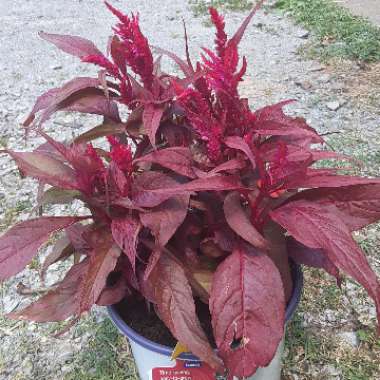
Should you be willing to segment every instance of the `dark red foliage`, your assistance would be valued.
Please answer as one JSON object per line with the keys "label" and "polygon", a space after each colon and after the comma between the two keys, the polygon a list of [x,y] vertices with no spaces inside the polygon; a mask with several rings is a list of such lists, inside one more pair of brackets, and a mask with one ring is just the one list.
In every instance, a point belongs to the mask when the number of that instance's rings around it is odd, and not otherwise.
{"label": "dark red foliage", "polygon": [[[98,78],[76,78],[40,96],[24,124],[47,141],[32,152],[5,151],[16,161],[21,173],[39,180],[38,206],[68,203],[79,199],[89,210],[88,217],[70,216],[65,217],[43,216],[15,225],[0,238],[0,282],[23,270],[53,232],[64,231],[43,264],[42,277],[52,263],[74,256],[73,265],[61,282],[38,301],[9,317],[40,321],[63,320],[71,316],[76,318],[96,304],[106,305],[120,301],[124,297],[142,296],[154,304],[159,316],[179,341],[218,371],[227,368],[228,376],[247,377],[270,362],[283,336],[285,305],[291,289],[288,255],[296,262],[325,270],[341,283],[343,274],[347,274],[364,286],[374,301],[380,317],[380,288],[378,279],[352,236],[352,232],[380,220],[380,180],[339,174],[339,169],[315,167],[315,162],[326,159],[348,159],[338,153],[322,150],[323,139],[303,119],[288,116],[284,108],[293,102],[288,100],[256,110],[250,109],[247,99],[240,97],[238,85],[242,81],[247,65],[245,58],[240,59],[238,46],[257,8],[253,9],[232,37],[226,36],[224,18],[214,9],[210,9],[211,20],[216,29],[215,51],[205,48],[202,58],[192,65],[186,44],[187,56],[183,59],[170,52],[158,49],[158,53],[168,55],[181,68],[183,78],[162,72],[140,28],[138,15],[127,16],[107,3],[107,7],[119,19],[109,43],[109,54],[102,54],[93,43],[83,38],[42,33],[41,37],[67,53],[100,67]],[[42,131],[43,123],[60,110],[102,115],[104,120],[67,144],[56,141]],[[196,314],[194,297],[209,303],[219,358],[209,344]],[[124,121],[119,113],[119,105],[127,105],[130,112]],[[92,144],[98,138],[104,144]]]}

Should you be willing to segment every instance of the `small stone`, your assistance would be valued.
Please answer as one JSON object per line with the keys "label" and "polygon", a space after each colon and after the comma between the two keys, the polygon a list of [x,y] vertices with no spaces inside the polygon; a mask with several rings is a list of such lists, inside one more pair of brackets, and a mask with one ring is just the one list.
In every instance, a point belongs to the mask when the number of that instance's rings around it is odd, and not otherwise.
{"label": "small stone", "polygon": [[329,82],[331,78],[329,74],[325,74],[321,75],[318,79],[320,82],[327,83]]}
{"label": "small stone", "polygon": [[308,37],[310,33],[309,31],[305,30],[299,30],[296,35],[299,38],[305,39],[308,38]]}
{"label": "small stone", "polygon": [[359,345],[359,339],[356,333],[354,332],[343,332],[339,334],[339,335],[343,341],[353,347],[358,347]]}
{"label": "small stone", "polygon": [[3,302],[4,312],[6,314],[13,312],[16,309],[20,302],[19,300],[14,297],[10,296],[6,296],[3,298]]}
{"label": "small stone", "polygon": [[306,81],[296,81],[295,84],[300,87],[304,90],[309,90],[313,87],[311,83],[312,82]]}
{"label": "small stone", "polygon": [[60,347],[60,351],[58,356],[60,362],[65,362],[70,361],[73,357],[74,356],[73,347],[69,344],[64,344]]}
{"label": "small stone", "polygon": [[63,68],[63,66],[58,64],[59,65],[52,65],[51,68],[53,70],[59,70]]}
{"label": "small stone", "polygon": [[331,101],[333,102],[328,102],[326,105],[329,110],[333,111],[337,111],[341,106],[341,104],[337,101]]}
{"label": "small stone", "polygon": [[324,314],[325,316],[326,321],[329,322],[335,322],[336,320],[336,316],[333,310],[327,309]]}
{"label": "small stone", "polygon": [[[327,375],[329,376],[336,377],[340,376],[341,375],[341,371],[332,365],[330,364],[325,366],[324,366],[322,371]],[[332,377],[328,377],[330,378]]]}
{"label": "small stone", "polygon": [[316,72],[321,71],[327,68],[326,67],[325,65],[324,65],[316,64],[312,66],[309,70],[311,72]]}

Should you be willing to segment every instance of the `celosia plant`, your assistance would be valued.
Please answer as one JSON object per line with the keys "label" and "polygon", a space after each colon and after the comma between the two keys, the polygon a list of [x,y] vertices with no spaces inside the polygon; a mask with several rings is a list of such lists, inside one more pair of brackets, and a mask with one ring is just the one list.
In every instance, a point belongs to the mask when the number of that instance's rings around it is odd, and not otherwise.
{"label": "celosia plant", "polygon": [[[88,216],[44,216],[19,223],[7,231],[0,239],[0,280],[7,279],[24,269],[53,232],[64,231],[51,254],[44,261],[42,276],[51,264],[75,256],[70,270],[52,290],[23,310],[13,313],[9,317],[44,322],[78,318],[95,304],[106,305],[117,303],[125,297],[143,297],[155,305],[156,312],[178,341],[219,372],[228,369],[229,376],[247,377],[270,362],[284,333],[285,307],[292,290],[289,256],[296,262],[324,269],[341,281],[340,272],[345,273],[364,286],[374,301],[379,315],[380,295],[378,280],[351,233],[380,219],[380,180],[339,174],[339,168],[321,168],[314,163],[326,159],[347,159],[339,154],[322,149],[323,139],[303,119],[287,116],[283,109],[291,100],[253,111],[237,91],[247,66],[245,58],[239,59],[238,46],[255,8],[231,38],[227,38],[223,17],[214,9],[210,9],[211,19],[216,28],[215,51],[205,49],[200,61],[193,65],[188,54],[184,60],[169,52],[157,49],[158,53],[173,58],[183,73],[182,78],[162,72],[140,27],[138,15],[127,16],[107,4],[118,20],[109,44],[109,54],[104,55],[89,41],[84,38],[41,33],[41,37],[64,51],[101,68],[97,78],[77,78],[40,96],[24,126],[43,136],[47,141],[33,152],[6,151],[16,162],[22,174],[38,179],[41,188],[38,205],[79,200],[89,209]],[[69,144],[55,141],[43,132],[42,126],[57,110],[103,115],[104,122],[79,136]],[[196,313],[194,297],[209,304],[217,353],[212,349]],[[94,148],[90,140],[108,139],[108,149]],[[128,120],[121,120],[118,107],[129,107]]]}

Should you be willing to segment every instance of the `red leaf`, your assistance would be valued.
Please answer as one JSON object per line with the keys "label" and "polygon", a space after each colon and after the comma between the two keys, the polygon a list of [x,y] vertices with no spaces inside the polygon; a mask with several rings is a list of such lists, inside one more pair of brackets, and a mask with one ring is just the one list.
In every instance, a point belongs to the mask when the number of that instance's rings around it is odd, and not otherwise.
{"label": "red leaf", "polygon": [[374,300],[378,311],[378,318],[380,321],[380,286],[377,277],[370,267],[364,254],[353,239],[349,230],[344,222],[344,217],[335,206],[322,206],[313,202],[298,200],[300,201],[291,202],[275,210],[270,213],[272,219],[283,227],[298,241],[311,248],[319,249],[323,249],[332,263],[339,269],[351,276],[363,286]]}
{"label": "red leaf", "polygon": [[68,226],[82,219],[81,217],[40,217],[42,218],[28,220],[17,224],[8,230],[5,234],[0,237],[0,281],[4,280],[23,270],[28,263],[33,259],[41,245],[46,242],[51,234]]}
{"label": "red leaf", "polygon": [[191,77],[194,75],[194,71],[188,63],[175,54],[167,50],[157,47],[153,48],[157,53],[168,56],[169,57],[175,62],[186,76],[187,77]]}
{"label": "red leaf", "polygon": [[116,283],[112,286],[108,286],[104,288],[100,295],[98,300],[97,300],[96,304],[100,306],[104,306],[113,305],[121,301],[128,293],[128,287],[124,277],[121,276]]}
{"label": "red leaf", "polygon": [[267,106],[254,112],[254,124],[253,128],[256,133],[264,135],[276,135],[293,136],[299,138],[304,138],[316,143],[321,143],[324,141],[313,128],[309,127],[303,118],[295,118],[288,116],[283,112],[282,108],[293,101],[291,100],[286,101],[273,105]]}
{"label": "red leaf", "polygon": [[192,161],[191,152],[189,148],[185,147],[174,147],[160,150],[154,151],[139,158],[133,161],[134,163],[145,162],[150,162],[158,164],[173,171],[190,178],[195,178],[194,172],[192,168]]}
{"label": "red leaf", "polygon": [[78,91],[83,90],[89,88],[97,88],[100,83],[98,79],[87,77],[79,77],[71,80],[61,87],[49,90],[38,98],[36,103],[31,112],[24,123],[27,126],[31,124],[35,117],[36,113],[43,110],[41,115],[40,124],[49,119],[50,116],[59,109],[59,105],[65,100]]}
{"label": "red leaf", "polygon": [[80,285],[80,312],[84,312],[89,310],[93,304],[95,304],[106,285],[107,276],[114,270],[121,251],[114,243],[111,235],[108,231],[100,230],[95,230],[89,234],[93,250],[89,257],[88,266]]}
{"label": "red leaf", "polygon": [[136,252],[137,242],[137,238],[139,233],[141,229],[141,225],[139,221],[133,217],[128,215],[122,218],[112,220],[111,228],[112,230],[112,235],[115,241],[118,245],[128,257],[132,266],[134,272],[135,270]]}
{"label": "red leaf", "polygon": [[74,253],[74,248],[71,243],[67,236],[64,236],[58,240],[55,244],[52,251],[50,253],[45,259],[40,272],[42,278],[44,278],[47,270],[51,265],[59,261],[67,258]]}
{"label": "red leaf", "polygon": [[208,172],[204,172],[194,167],[193,169],[196,175],[200,178],[207,178],[212,177],[221,172],[226,171],[230,171],[237,170],[245,168],[246,164],[244,160],[240,159],[231,159],[217,166]]}
{"label": "red leaf", "polygon": [[66,234],[74,248],[76,252],[86,254],[91,250],[91,248],[88,243],[88,242],[84,237],[84,235],[90,231],[93,226],[91,224],[86,226],[80,223],[78,223],[71,225],[65,229]]}
{"label": "red leaf", "polygon": [[250,161],[252,166],[252,170],[256,168],[256,161],[251,149],[250,148],[246,141],[242,138],[238,136],[231,136],[226,138],[224,142],[228,147],[242,151],[243,151]]}
{"label": "red leaf", "polygon": [[234,35],[229,42],[233,41],[232,42],[237,45],[239,44],[245,32],[245,31],[249,24],[251,20],[256,13],[261,7],[264,2],[264,0],[259,0],[253,8],[249,14],[240,26]]}
{"label": "red leaf", "polygon": [[14,319],[24,319],[39,322],[62,321],[73,315],[79,314],[79,308],[80,300],[78,291],[81,283],[82,277],[87,269],[88,263],[88,259],[85,259],[80,263],[72,267],[66,275],[62,282],[60,282],[57,288],[49,292],[38,300],[22,310],[14,313],[8,314],[7,316]]}
{"label": "red leaf", "polygon": [[268,249],[269,245],[265,238],[257,231],[250,221],[241,204],[240,194],[236,192],[230,192],[226,197],[224,201],[224,213],[228,224],[238,235],[258,249],[263,250]]}
{"label": "red leaf", "polygon": [[51,34],[40,32],[39,35],[41,38],[53,44],[61,50],[67,53],[80,58],[84,56],[91,55],[103,55],[92,42],[84,38],[75,36],[65,35]]}
{"label": "red leaf", "polygon": [[264,254],[247,245],[243,245],[237,249],[220,264],[214,275],[210,299],[210,308],[212,319],[213,330],[219,352],[231,374],[238,377],[249,377],[260,367],[264,367],[269,364],[276,352],[279,343],[283,337],[285,313],[285,300],[283,286],[280,274],[271,259]]}
{"label": "red leaf", "polygon": [[336,188],[322,188],[306,190],[298,193],[289,199],[290,201],[304,199],[312,202],[316,202],[321,205],[327,205],[334,204],[344,216],[344,221],[351,231],[358,230],[380,219],[380,184],[361,184]]}
{"label": "red leaf", "polygon": [[152,272],[160,258],[162,254],[162,250],[160,249],[156,249],[152,251],[145,269],[143,279],[143,283],[145,294],[150,301],[154,303],[154,296],[152,296],[152,293],[149,288],[149,284],[155,286],[147,281]]}
{"label": "red leaf", "polygon": [[86,143],[93,140],[101,137],[123,133],[126,131],[126,124],[110,122],[105,122],[87,131],[75,138],[74,142],[75,144]]}
{"label": "red leaf", "polygon": [[175,233],[178,228],[183,222],[187,214],[190,195],[185,193],[185,195],[177,196],[169,199],[147,213],[140,213],[140,220],[143,225],[151,230],[156,239],[156,241],[159,247],[164,247]]}
{"label": "red leaf", "polygon": [[161,106],[157,106],[151,103],[145,105],[143,113],[143,123],[145,131],[149,138],[149,140],[154,147],[155,145],[155,137],[158,129],[165,109]]}
{"label": "red leaf", "polygon": [[160,193],[153,193],[154,190],[159,189],[169,189],[174,186],[178,185],[176,181],[169,176],[163,173],[150,171],[148,172],[144,172],[140,175],[136,177],[132,185],[132,201],[135,206],[140,207],[154,207],[158,205],[166,200],[172,196],[172,194],[166,194],[164,191]]}
{"label": "red leaf", "polygon": [[358,185],[379,184],[380,180],[379,178],[368,178],[346,175],[335,175],[334,170],[324,169],[317,169],[309,168],[306,172],[306,176],[298,176],[291,178],[288,182],[288,188],[318,188],[329,187],[334,188],[346,186]]}
{"label": "red leaf", "polygon": [[117,123],[120,122],[120,117],[118,112],[118,108],[116,103],[106,98],[103,91],[99,89],[95,88],[90,88],[79,92],[72,95],[60,104],[59,107],[60,110],[84,113],[101,115]]}
{"label": "red leaf", "polygon": [[287,246],[287,250],[290,257],[297,263],[315,268],[319,268],[323,269],[337,279],[338,283],[340,283],[340,277],[338,268],[334,265],[328,257],[326,253],[321,249],[313,249],[306,246],[291,237],[288,237],[286,242]]}
{"label": "red leaf", "polygon": [[61,161],[44,154],[35,152],[15,152],[7,150],[7,153],[11,155],[15,160],[21,172],[25,175],[33,177],[48,184],[65,189],[78,189],[79,187],[74,170]]}
{"label": "red leaf", "polygon": [[189,284],[183,268],[175,261],[167,255],[163,254],[154,269],[148,281],[151,281],[154,289],[154,298],[160,318],[161,318],[177,340],[188,347],[190,351],[215,369],[221,369],[221,363],[211,347],[197,317],[191,288]]}
{"label": "red leaf", "polygon": [[173,195],[184,194],[191,192],[200,191],[216,191],[235,190],[244,189],[244,186],[240,182],[238,178],[234,176],[228,176],[218,175],[216,176],[196,179],[187,183],[183,184],[178,184],[174,185],[169,188],[162,188],[150,190],[151,193],[156,194],[166,194],[168,197]]}

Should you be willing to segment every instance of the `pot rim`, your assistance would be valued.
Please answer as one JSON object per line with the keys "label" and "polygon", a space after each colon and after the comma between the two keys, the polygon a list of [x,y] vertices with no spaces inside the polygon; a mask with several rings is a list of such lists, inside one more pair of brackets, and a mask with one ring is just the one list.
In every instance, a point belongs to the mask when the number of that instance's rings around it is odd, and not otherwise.
{"label": "pot rim", "polygon": [[[157,343],[150,340],[139,334],[126,324],[126,323],[122,318],[117,310],[116,306],[117,304],[113,305],[107,307],[108,313],[114,325],[125,335],[136,343],[149,350],[159,354],[171,357],[174,348]],[[289,322],[292,318],[301,298],[303,285],[303,275],[301,267],[299,264],[292,263],[291,267],[293,283],[293,288],[291,297],[287,305],[285,316],[285,324]],[[200,361],[199,358],[190,353],[182,353],[178,358],[182,360],[193,361]]]}

